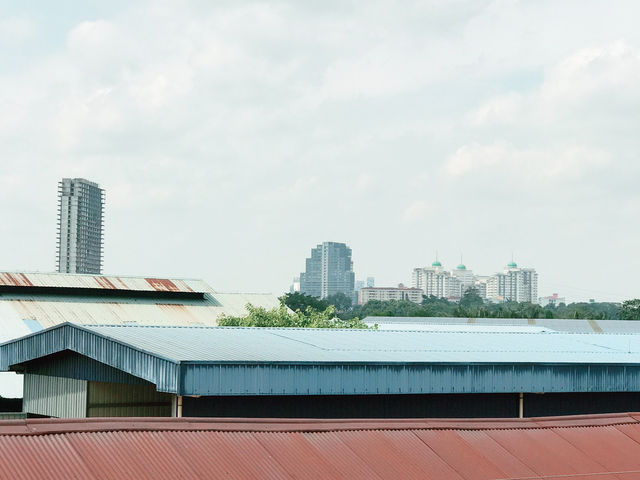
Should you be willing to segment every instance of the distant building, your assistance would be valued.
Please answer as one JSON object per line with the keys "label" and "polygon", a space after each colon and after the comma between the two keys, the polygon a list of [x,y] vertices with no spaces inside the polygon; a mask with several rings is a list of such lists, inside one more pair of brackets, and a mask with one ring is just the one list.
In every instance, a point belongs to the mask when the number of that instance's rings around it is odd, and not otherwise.
{"label": "distant building", "polygon": [[566,300],[565,297],[559,297],[558,293],[553,293],[552,295],[544,297],[539,297],[538,302],[542,307],[549,306],[557,306],[562,303],[566,304]]}
{"label": "distant building", "polygon": [[300,289],[301,293],[319,298],[324,298],[337,293],[343,293],[353,299],[354,291],[355,275],[353,271],[352,251],[345,243],[325,242],[311,250],[311,256],[306,259],[306,271],[300,274]]}
{"label": "distant building", "polygon": [[388,301],[389,300],[407,300],[419,304],[422,302],[423,292],[420,288],[406,288],[403,284],[399,284],[398,287],[367,287],[363,288],[358,291],[358,304],[363,305],[372,300]]}
{"label": "distant building", "polygon": [[[420,289],[428,297],[432,296],[440,298],[444,298],[459,299],[461,295],[461,286],[460,279],[451,272],[444,270],[440,261],[435,260],[430,267],[422,267],[413,269],[412,282],[412,287]],[[461,265],[458,267],[465,267]]]}
{"label": "distant building", "polygon": [[297,276],[293,278],[293,281],[291,285],[290,286],[290,293],[300,292],[300,278],[301,277]]}
{"label": "distant building", "polygon": [[375,278],[371,276],[370,276],[366,278],[366,287],[375,287]]}
{"label": "distant building", "polygon": [[102,269],[103,243],[103,221],[104,191],[95,183],[79,178],[72,179],[64,178],[59,184],[57,256],[57,270],[61,273],[73,273],[100,274]]}
{"label": "distant building", "polygon": [[503,301],[528,302],[535,303],[538,298],[537,294],[538,276],[534,268],[519,268],[513,260],[507,265],[502,273],[498,273],[494,275],[487,280],[486,294],[488,299],[495,301]]}
{"label": "distant building", "polygon": [[431,296],[458,301],[469,288],[475,288],[480,297],[495,302],[507,301],[526,302],[537,302],[537,293],[538,275],[534,268],[519,268],[515,262],[510,262],[505,268],[503,272],[490,276],[478,276],[461,263],[454,269],[449,271],[444,269],[440,261],[436,259],[429,267],[414,268],[412,276],[412,287],[421,289],[426,296]]}

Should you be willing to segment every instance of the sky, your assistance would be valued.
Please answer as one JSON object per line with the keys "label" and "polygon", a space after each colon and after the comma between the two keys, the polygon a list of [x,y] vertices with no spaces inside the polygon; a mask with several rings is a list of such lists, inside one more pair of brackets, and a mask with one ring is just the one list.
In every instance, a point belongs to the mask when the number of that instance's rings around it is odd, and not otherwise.
{"label": "sky", "polygon": [[324,241],[346,242],[352,249],[356,278],[375,276],[378,287],[410,283],[412,268],[430,264],[437,254],[446,268],[463,262],[477,274],[495,274],[513,257],[519,265],[538,269],[540,296],[556,292],[570,300],[618,301],[639,296],[640,134],[640,4],[636,1],[478,0],[270,2],[150,1],[0,1],[0,271],[55,271],[57,183],[62,177],[85,177],[106,189],[104,271],[108,274],[204,278],[215,290],[283,293],[302,269],[312,247]]}

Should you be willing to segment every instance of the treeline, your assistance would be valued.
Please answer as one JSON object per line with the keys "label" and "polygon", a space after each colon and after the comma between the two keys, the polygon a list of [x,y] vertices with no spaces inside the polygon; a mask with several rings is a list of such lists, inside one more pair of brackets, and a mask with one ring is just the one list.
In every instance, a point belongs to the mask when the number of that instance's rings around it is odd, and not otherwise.
{"label": "treeline", "polygon": [[309,308],[315,311],[322,311],[331,306],[335,307],[336,313],[342,320],[363,319],[369,316],[412,317],[454,317],[477,318],[537,318],[592,319],[596,320],[615,319],[640,320],[640,299],[629,300],[622,303],[604,302],[582,302],[543,307],[537,304],[512,302],[495,303],[486,303],[474,290],[470,288],[459,302],[452,302],[445,299],[426,296],[420,305],[405,300],[399,301],[371,301],[361,306],[353,306],[349,297],[343,294],[337,294],[324,299],[319,299],[296,292],[286,294],[280,298],[291,310],[304,312]]}

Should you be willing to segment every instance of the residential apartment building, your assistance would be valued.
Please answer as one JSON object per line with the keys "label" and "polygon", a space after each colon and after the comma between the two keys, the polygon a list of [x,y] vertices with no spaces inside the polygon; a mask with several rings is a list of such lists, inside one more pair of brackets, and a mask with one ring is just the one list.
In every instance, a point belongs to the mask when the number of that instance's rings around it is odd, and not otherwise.
{"label": "residential apartment building", "polygon": [[488,299],[494,301],[537,302],[538,298],[538,275],[534,268],[519,268],[516,263],[512,261],[507,265],[502,273],[498,273],[494,275],[487,280],[486,294]]}
{"label": "residential apartment building", "polygon": [[505,268],[503,272],[490,276],[477,276],[462,263],[450,271],[444,269],[440,261],[436,260],[428,267],[414,268],[412,276],[412,287],[420,289],[425,295],[454,300],[460,299],[469,288],[475,288],[480,297],[496,302],[504,301],[537,302],[538,275],[534,268],[519,268],[515,262],[510,262]]}
{"label": "residential apartment building", "polygon": [[363,305],[372,300],[388,301],[389,300],[407,300],[419,304],[422,302],[423,296],[423,291],[419,288],[410,288],[406,287],[402,284],[399,284],[398,287],[367,287],[361,288],[358,292],[358,304]]}
{"label": "residential apartment building", "polygon": [[57,272],[65,273],[100,274],[102,269],[103,249],[103,223],[104,191],[95,183],[79,178],[65,178],[59,182],[57,252]]}
{"label": "residential apartment building", "polygon": [[337,293],[343,293],[351,298],[354,298],[354,289],[355,275],[353,271],[352,251],[345,243],[325,242],[311,250],[311,256],[306,259],[306,271],[300,274],[300,289],[301,293],[319,298],[325,298]]}

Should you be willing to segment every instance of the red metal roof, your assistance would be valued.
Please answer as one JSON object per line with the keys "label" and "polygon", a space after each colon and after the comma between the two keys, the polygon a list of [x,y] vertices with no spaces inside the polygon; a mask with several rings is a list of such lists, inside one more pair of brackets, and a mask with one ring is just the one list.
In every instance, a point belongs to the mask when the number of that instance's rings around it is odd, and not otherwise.
{"label": "red metal roof", "polygon": [[33,419],[0,422],[0,478],[25,479],[38,478],[135,479],[218,478],[263,479],[267,478],[368,479],[443,479],[452,480],[545,479],[554,478],[592,480],[613,479],[623,480],[640,479],[640,413],[497,420],[368,420],[174,419],[140,418],[73,420]]}

